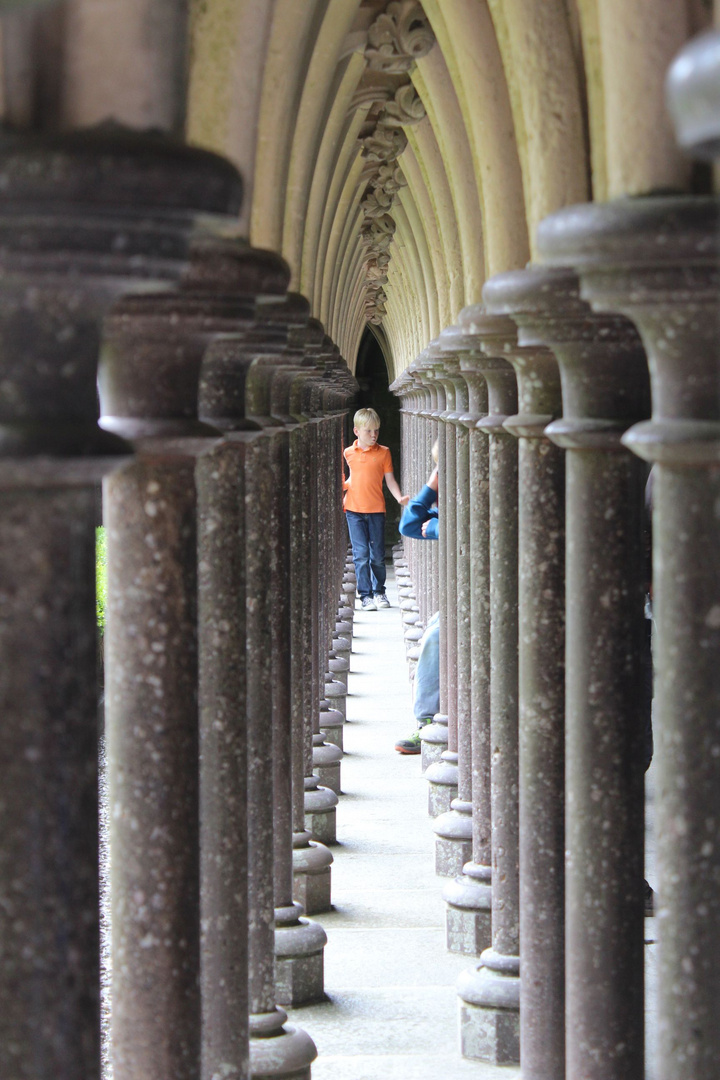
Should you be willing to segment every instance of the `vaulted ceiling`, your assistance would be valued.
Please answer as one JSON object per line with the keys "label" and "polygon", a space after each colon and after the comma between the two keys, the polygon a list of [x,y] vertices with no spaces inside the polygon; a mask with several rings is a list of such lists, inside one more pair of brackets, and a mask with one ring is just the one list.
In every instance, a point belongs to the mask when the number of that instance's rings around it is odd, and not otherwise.
{"label": "vaulted ceiling", "polygon": [[[712,0],[166,0],[54,0],[43,0],[34,14],[2,18],[2,111],[15,124],[27,127],[30,102],[27,71],[32,56],[44,82],[39,88],[44,122],[57,111],[60,126],[82,126],[111,118],[132,126],[171,129],[229,157],[243,173],[246,189],[242,221],[253,244],[281,251],[291,267],[293,288],[303,293],[352,368],[368,322],[382,345],[393,377],[467,305],[479,301],[484,280],[532,260],[537,222],[569,203],[672,188],[683,190],[690,184],[689,166],[677,150],[666,111],[663,84],[669,62],[686,40],[712,21]],[[0,0],[17,12],[19,0]],[[63,69],[50,91],[54,67]]]}

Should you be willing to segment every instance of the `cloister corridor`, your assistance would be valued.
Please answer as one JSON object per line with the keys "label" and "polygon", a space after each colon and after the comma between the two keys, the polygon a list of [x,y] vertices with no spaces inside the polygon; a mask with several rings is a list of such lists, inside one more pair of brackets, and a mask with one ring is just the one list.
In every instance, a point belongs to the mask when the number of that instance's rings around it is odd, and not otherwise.
{"label": "cloister corridor", "polygon": [[[0,0],[0,1080],[681,1080],[720,1079],[720,0]],[[425,705],[421,758],[394,750],[413,731],[408,663],[436,614],[439,694]],[[394,606],[373,612],[375,585],[352,567],[345,511],[364,516],[380,577],[384,527]],[[372,407],[373,459],[357,433]]]}
{"label": "cloister corridor", "polygon": [[[518,1065],[495,1066],[462,1058],[459,1046],[457,976],[474,962],[472,957],[449,952],[446,947],[445,906],[441,895],[445,880],[435,874],[433,820],[428,814],[428,794],[420,757],[402,757],[394,752],[394,741],[412,730],[411,691],[395,572],[389,559],[387,591],[393,607],[389,611],[363,612],[358,603],[354,619],[342,768],[342,793],[338,810],[338,843],[333,848],[333,911],[313,917],[326,929],[325,1002],[288,1010],[291,1020],[312,1035],[319,1053],[313,1065],[313,1080],[433,1080],[446,1075],[458,1080],[519,1080],[522,1074]],[[654,1079],[654,921],[646,918],[646,1079]],[[655,881],[651,771],[648,782],[646,873]]]}
{"label": "cloister corridor", "polygon": [[342,768],[342,794],[337,812],[338,845],[333,847],[333,912],[313,917],[326,928],[325,975],[327,1002],[290,1010],[290,1018],[312,1035],[319,1052],[313,1067],[313,1080],[434,1080],[445,1075],[462,1080],[515,1080],[521,1075],[517,1066],[495,1067],[461,1058],[458,1040],[458,1000],[454,981],[473,959],[446,951],[445,908],[441,895],[443,881],[435,875],[432,819],[428,816],[427,791],[419,756],[402,757],[394,751],[394,741],[412,730],[411,700],[395,576],[389,565],[388,592],[393,607],[388,611],[355,612]]}

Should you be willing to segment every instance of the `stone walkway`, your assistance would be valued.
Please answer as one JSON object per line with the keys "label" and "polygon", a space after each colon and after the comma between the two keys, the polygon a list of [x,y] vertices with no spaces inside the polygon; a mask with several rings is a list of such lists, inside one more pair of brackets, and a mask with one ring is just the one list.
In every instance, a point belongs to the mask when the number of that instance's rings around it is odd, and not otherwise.
{"label": "stone walkway", "polygon": [[333,848],[333,912],[316,918],[328,931],[325,955],[326,1003],[290,1010],[291,1020],[312,1035],[320,1053],[313,1067],[313,1080],[436,1080],[440,1075],[452,1080],[518,1080],[519,1067],[495,1067],[464,1060],[458,1049],[458,1010],[455,980],[473,959],[448,954],[445,947],[445,906],[441,897],[443,881],[434,874],[434,835],[427,812],[427,785],[421,775],[419,757],[402,757],[394,751],[395,738],[409,734],[413,727],[407,669],[392,566],[388,566],[388,592],[393,609],[355,614],[342,778],[343,792],[337,812],[338,847]]}

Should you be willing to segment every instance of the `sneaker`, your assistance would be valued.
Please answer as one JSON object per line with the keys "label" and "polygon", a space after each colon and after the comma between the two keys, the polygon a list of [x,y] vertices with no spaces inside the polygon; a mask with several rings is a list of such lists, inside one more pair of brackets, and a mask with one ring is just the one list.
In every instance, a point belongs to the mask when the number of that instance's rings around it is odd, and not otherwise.
{"label": "sneaker", "polygon": [[371,596],[367,596],[362,599],[361,604],[363,610],[372,611],[378,610],[376,604]]}
{"label": "sneaker", "polygon": [[377,608],[380,609],[390,608],[391,605],[385,593],[381,594],[376,594],[374,597],[374,601]]}
{"label": "sneaker", "polygon": [[400,740],[395,744],[395,750],[402,754],[419,754],[421,750],[420,732],[424,726],[432,722],[432,717],[424,718],[418,720],[418,728],[408,739]]}
{"label": "sneaker", "polygon": [[409,738],[400,740],[395,744],[395,750],[401,754],[406,755],[416,755],[421,753],[420,732],[416,731]]}

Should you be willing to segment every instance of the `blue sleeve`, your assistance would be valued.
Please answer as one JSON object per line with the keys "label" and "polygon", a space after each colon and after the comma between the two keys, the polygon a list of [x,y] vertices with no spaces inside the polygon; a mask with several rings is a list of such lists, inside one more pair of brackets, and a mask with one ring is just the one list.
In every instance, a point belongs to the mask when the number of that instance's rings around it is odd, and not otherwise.
{"label": "blue sleeve", "polygon": [[[410,501],[403,510],[399,527],[400,533],[405,536],[421,539],[438,539],[438,511],[434,504],[437,498],[437,493],[431,488],[425,485],[415,498]],[[428,520],[427,533],[424,537],[421,530],[422,524]]]}

